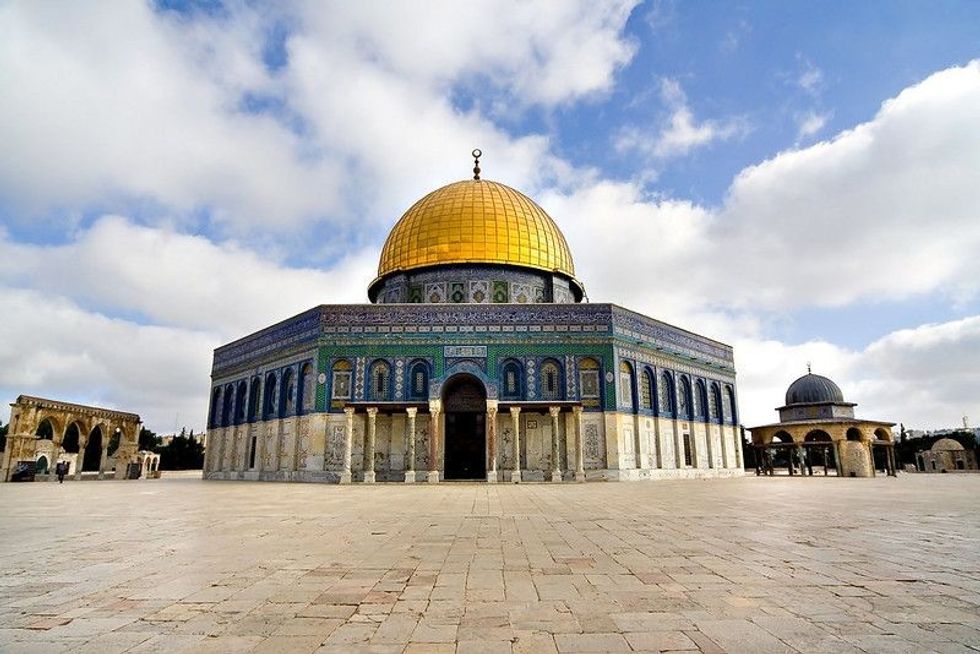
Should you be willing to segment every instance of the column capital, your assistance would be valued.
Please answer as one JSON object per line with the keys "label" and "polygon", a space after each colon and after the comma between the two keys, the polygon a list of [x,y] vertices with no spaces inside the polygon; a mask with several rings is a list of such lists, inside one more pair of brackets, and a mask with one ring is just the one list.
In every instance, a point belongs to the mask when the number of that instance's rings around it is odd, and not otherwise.
{"label": "column capital", "polygon": [[442,404],[441,400],[429,400],[429,409],[430,413],[436,414],[441,413],[442,409]]}
{"label": "column capital", "polygon": [[406,408],[406,414],[407,414],[409,418],[415,418],[417,414],[418,411],[417,407],[410,407]]}
{"label": "column capital", "polygon": [[572,409],[573,414],[577,417],[579,417],[583,412],[583,407],[581,406],[573,406]]}
{"label": "column capital", "polygon": [[521,407],[520,407],[513,406],[509,408],[509,411],[512,416],[512,417],[516,418],[520,415],[521,411]]}
{"label": "column capital", "polygon": [[378,411],[378,407],[369,407],[365,410],[369,417],[373,418],[377,415]]}
{"label": "column capital", "polygon": [[491,399],[486,399],[486,406],[488,411],[491,409],[497,410],[499,406],[499,400]]}
{"label": "column capital", "polygon": [[553,418],[558,416],[561,410],[561,407],[557,406],[550,406],[548,410],[549,410],[549,413]]}
{"label": "column capital", "polygon": [[353,407],[344,407],[344,412],[348,417],[353,416],[355,412],[355,408]]}

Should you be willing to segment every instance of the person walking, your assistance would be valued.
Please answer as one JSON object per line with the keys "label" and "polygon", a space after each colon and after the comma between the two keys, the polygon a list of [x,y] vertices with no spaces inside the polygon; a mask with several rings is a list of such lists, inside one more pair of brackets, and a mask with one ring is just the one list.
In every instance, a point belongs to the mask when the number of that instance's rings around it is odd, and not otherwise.
{"label": "person walking", "polygon": [[63,483],[66,472],[66,466],[65,462],[60,461],[56,464],[56,468],[55,468],[59,483]]}

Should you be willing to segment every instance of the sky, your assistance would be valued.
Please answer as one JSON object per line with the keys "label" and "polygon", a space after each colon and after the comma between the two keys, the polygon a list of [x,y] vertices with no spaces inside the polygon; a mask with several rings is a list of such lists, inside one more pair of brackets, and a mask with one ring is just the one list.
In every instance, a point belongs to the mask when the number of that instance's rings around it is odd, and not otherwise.
{"label": "sky", "polygon": [[527,0],[523,2],[133,2],[66,3],[0,1],[0,399],[10,403],[23,393],[138,412],[148,428],[161,433],[205,427],[212,349],[320,303],[364,303],[385,236],[404,211],[424,193],[470,175],[472,148],[483,149],[483,176],[520,189],[547,210],[565,234],[591,302],[612,302],[730,344],[735,350],[741,420],[748,426],[775,421],[786,387],[807,369],[834,379],[862,416],[929,430],[980,421],[980,2],[754,3]]}

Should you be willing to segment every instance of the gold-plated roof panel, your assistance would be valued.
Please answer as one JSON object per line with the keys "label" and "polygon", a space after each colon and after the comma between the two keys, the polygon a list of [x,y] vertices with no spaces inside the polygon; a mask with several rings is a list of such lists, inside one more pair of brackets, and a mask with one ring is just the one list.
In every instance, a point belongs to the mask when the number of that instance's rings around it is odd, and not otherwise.
{"label": "gold-plated roof panel", "polygon": [[484,180],[469,180],[449,184],[423,197],[406,212],[391,231],[382,250],[378,272],[379,277],[398,270],[406,270],[434,265],[461,263],[484,263],[526,266],[549,271],[557,271],[574,278],[574,266],[567,242],[554,222],[543,209],[521,193],[500,183]]}

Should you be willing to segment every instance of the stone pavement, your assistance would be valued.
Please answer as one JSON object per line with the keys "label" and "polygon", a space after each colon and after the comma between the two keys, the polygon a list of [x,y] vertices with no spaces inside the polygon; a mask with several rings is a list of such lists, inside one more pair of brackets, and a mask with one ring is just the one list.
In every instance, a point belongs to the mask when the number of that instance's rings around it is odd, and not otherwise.
{"label": "stone pavement", "polygon": [[980,648],[980,475],[903,475],[896,479],[759,478],[621,483],[494,485],[474,484],[346,486],[203,481],[175,476],[157,481],[0,484],[0,651],[7,652],[406,652],[593,652],[644,651],[756,652],[976,652]]}

